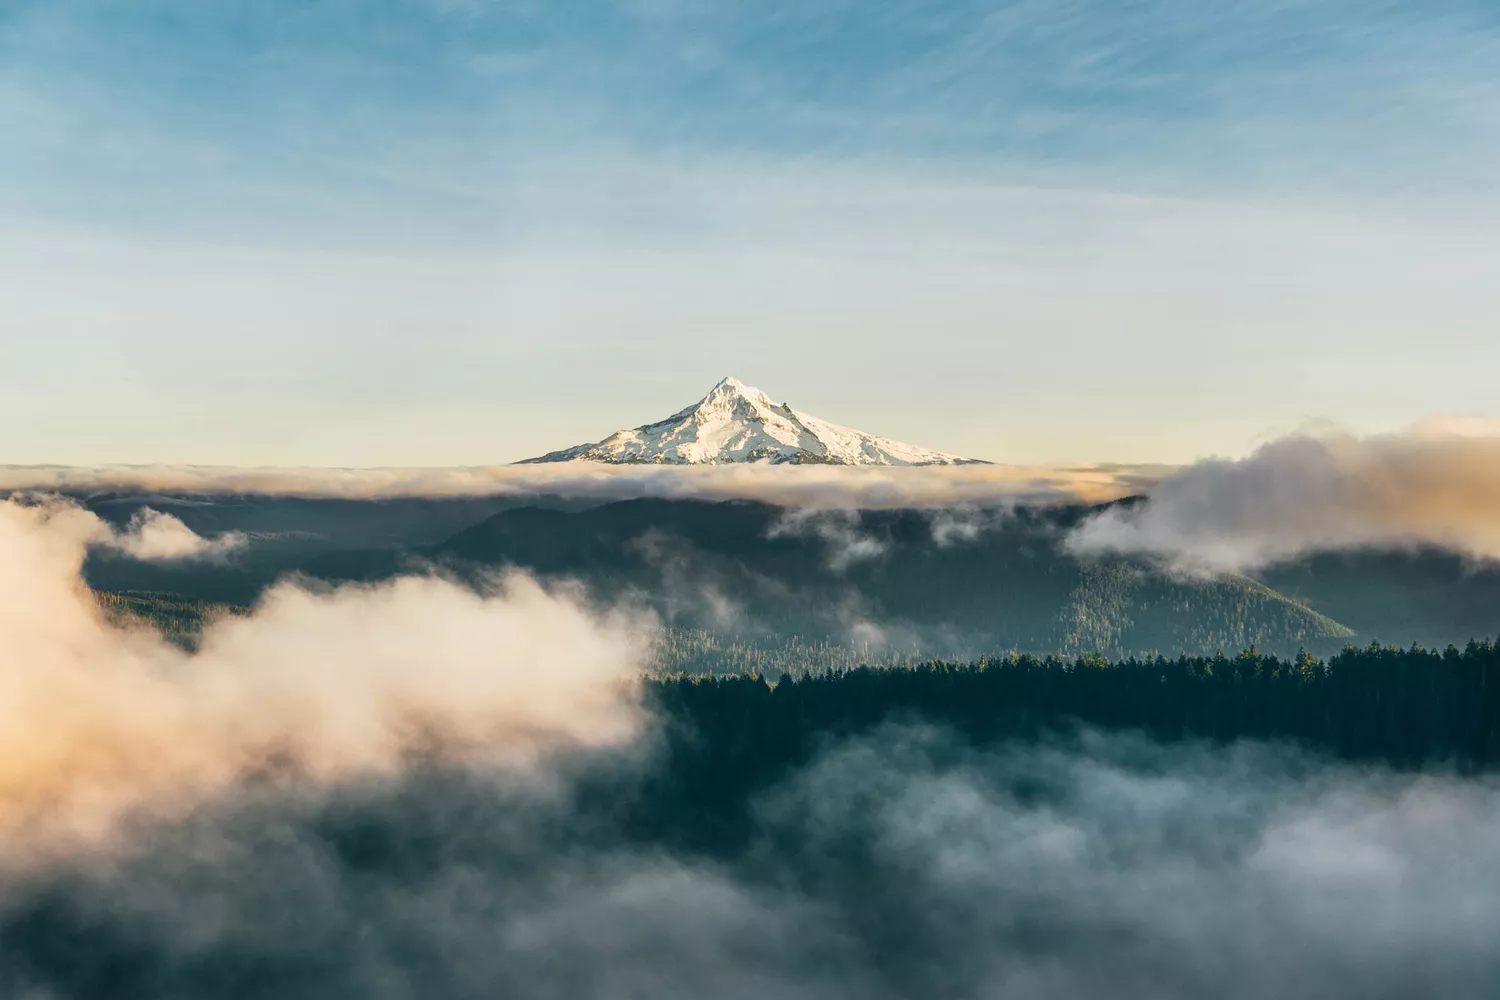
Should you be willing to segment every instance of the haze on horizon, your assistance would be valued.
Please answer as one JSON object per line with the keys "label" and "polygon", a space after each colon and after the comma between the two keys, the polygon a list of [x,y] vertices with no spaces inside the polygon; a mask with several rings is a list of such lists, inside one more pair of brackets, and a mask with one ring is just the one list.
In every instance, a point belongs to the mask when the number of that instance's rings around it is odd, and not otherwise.
{"label": "haze on horizon", "polygon": [[1500,360],[1494,254],[1500,234],[1500,10],[1479,0],[1172,3],[894,0],[875,9],[834,2],[615,0],[563,5],[446,0],[227,5],[171,0],[17,0],[0,18],[0,463],[390,466],[499,464],[666,416],[730,373],[813,414],[889,438],[999,462],[1187,462],[1207,454],[1240,454],[1298,427],[1331,423],[1360,435],[1393,431],[1438,414],[1494,413],[1488,377]]}

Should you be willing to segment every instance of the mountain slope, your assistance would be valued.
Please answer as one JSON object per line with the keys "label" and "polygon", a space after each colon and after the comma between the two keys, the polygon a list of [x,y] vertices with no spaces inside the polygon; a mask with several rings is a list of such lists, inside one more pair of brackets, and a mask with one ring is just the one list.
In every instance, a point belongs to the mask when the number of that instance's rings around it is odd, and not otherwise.
{"label": "mountain slope", "polygon": [[712,464],[766,462],[773,464],[815,464],[899,466],[972,464],[978,461],[894,441],[825,421],[774,402],[764,392],[727,377],[698,402],[659,422],[617,432],[601,441],[552,452],[517,464],[587,461],[621,464]]}
{"label": "mountain slope", "polygon": [[967,657],[1011,649],[1123,655],[1153,651],[1206,653],[1254,647],[1294,655],[1300,647],[1331,654],[1353,635],[1350,629],[1259,582],[1238,576],[1208,580],[1178,579],[1132,559],[1076,559],[1060,544],[1068,529],[1092,508],[1019,508],[967,540],[939,542],[931,515],[918,511],[823,512],[811,518],[760,503],[639,499],[573,512],[532,508],[507,511],[460,533],[429,553],[451,569],[474,566],[482,579],[500,565],[522,568],[546,579],[581,580],[601,599],[647,601],[665,621],[684,628],[817,641],[823,637],[898,653]]}

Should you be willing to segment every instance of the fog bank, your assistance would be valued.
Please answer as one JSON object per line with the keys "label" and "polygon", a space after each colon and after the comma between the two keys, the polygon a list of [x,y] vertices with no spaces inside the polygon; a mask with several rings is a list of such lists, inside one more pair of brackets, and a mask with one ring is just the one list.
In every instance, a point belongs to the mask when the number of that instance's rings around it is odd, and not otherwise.
{"label": "fog bank", "polygon": [[362,499],[529,494],[550,494],[605,500],[650,497],[715,500],[750,499],[791,507],[862,508],[930,508],[1002,504],[1019,500],[1100,502],[1143,491],[1169,469],[1165,466],[1055,466],[868,467],[740,465],[702,466],[636,466],[595,463],[559,463],[550,465],[502,466],[438,469],[251,469],[197,466],[126,466],[91,468],[51,466],[0,466],[0,490],[47,490],[74,493],[120,492],[186,494],[257,494]]}
{"label": "fog bank", "polygon": [[145,629],[125,629],[108,621],[79,575],[88,546],[101,538],[101,521],[82,509],[63,502],[27,505],[0,501],[0,842],[12,864],[30,850],[60,850],[70,838],[98,842],[135,812],[174,814],[253,777],[319,783],[399,771],[410,754],[439,748],[461,759],[523,760],[558,744],[600,745],[624,742],[636,733],[635,685],[646,647],[638,624],[620,614],[595,615],[576,594],[548,591],[522,575],[498,579],[483,594],[436,578],[403,578],[375,587],[312,591],[285,582],[272,590],[250,616],[210,624],[196,652],[185,652]]}
{"label": "fog bank", "polygon": [[541,793],[503,769],[427,768],[302,799],[251,794],[159,829],[108,864],[84,859],[41,880],[12,881],[0,889],[0,985],[55,995],[158,997],[572,998],[848,998],[1228,998],[1484,996],[1500,970],[1491,930],[1500,914],[1500,790],[1494,782],[1349,769],[1281,747],[1159,747],[1124,735],[979,749],[923,727],[886,728],[839,744],[759,798],[754,843],[727,855],[673,848],[656,833],[611,818],[635,794],[629,770],[606,775],[618,795]]}
{"label": "fog bank", "polygon": [[1069,539],[1074,551],[1148,554],[1188,570],[1227,571],[1251,569],[1315,551],[1379,547],[1436,546],[1486,560],[1500,557],[1500,435],[1474,432],[1487,426],[1470,421],[1461,432],[1451,424],[1429,424],[1407,432],[1361,438],[1343,434],[1298,435],[1271,442],[1242,460],[1211,459],[1172,472],[1149,490],[1149,502],[1129,508],[1111,508],[1083,524]]}

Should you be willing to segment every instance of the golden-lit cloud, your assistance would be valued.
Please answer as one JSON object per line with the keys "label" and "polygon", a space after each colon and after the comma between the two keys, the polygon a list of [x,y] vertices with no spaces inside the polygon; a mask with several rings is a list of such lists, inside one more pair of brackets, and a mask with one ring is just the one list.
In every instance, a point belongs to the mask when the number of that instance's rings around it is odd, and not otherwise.
{"label": "golden-lit cloud", "polygon": [[1076,551],[1141,553],[1159,556],[1182,568],[1214,571],[1253,568],[1314,551],[1375,547],[1436,546],[1484,559],[1500,559],[1500,436],[1486,431],[1486,421],[1431,421],[1406,432],[1365,437],[1344,434],[1296,435],[1271,442],[1242,460],[1205,460],[1170,474],[1152,489],[1144,505],[1111,508],[1086,522],[1069,539]]}
{"label": "golden-lit cloud", "polygon": [[581,462],[540,465],[445,468],[300,469],[193,466],[0,466],[0,490],[44,490],[83,493],[110,492],[223,494],[239,493],[368,499],[399,497],[446,497],[521,494],[552,494],[606,500],[647,496],[686,499],[753,499],[791,507],[858,508],[938,508],[1009,503],[1018,500],[1100,502],[1144,491],[1173,468],[1163,465],[892,467],[849,467],[742,464],[710,466],[613,465]]}
{"label": "golden-lit cloud", "polygon": [[170,814],[256,775],[319,782],[397,771],[412,752],[437,748],[464,757],[520,762],[557,745],[608,745],[630,739],[638,722],[635,686],[645,651],[643,633],[628,616],[590,612],[577,595],[547,590],[525,576],[506,576],[482,594],[435,578],[403,578],[378,586],[312,592],[287,583],[272,590],[251,615],[209,625],[196,652],[184,651],[144,628],[124,628],[107,619],[80,577],[84,554],[102,531],[95,516],[70,503],[29,504],[0,501],[0,847],[15,858],[103,838],[132,814]]}

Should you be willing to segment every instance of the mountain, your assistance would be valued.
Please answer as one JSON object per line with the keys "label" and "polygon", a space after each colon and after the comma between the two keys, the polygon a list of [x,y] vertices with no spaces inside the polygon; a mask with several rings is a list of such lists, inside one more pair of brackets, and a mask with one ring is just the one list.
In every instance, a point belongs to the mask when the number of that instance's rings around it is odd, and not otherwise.
{"label": "mountain", "polygon": [[945,512],[897,511],[823,512],[814,516],[751,503],[643,500],[608,503],[544,496],[381,501],[248,496],[176,497],[111,496],[79,498],[100,516],[121,526],[144,504],[171,511],[202,535],[242,532],[250,544],[225,561],[142,562],[105,548],[91,553],[84,572],[93,588],[118,594],[111,612],[153,619],[177,635],[208,608],[251,605],[275,580],[290,576],[335,581],[371,581],[446,568],[520,566],[547,578],[583,580],[603,599],[653,602],[662,620],[686,629],[782,635],[799,650],[826,637],[853,637],[860,622],[880,626],[892,652],[964,655],[1010,649],[1112,652],[1237,650],[1253,643],[1264,651],[1328,653],[1350,639],[1435,647],[1500,635],[1500,570],[1439,550],[1320,553],[1260,570],[1255,578],[1179,579],[1126,559],[1077,560],[1058,542],[1091,508],[1023,507],[959,535],[943,531]]}
{"label": "mountain", "polygon": [[[114,617],[155,622],[175,638],[189,640],[203,621],[251,606],[276,578],[371,582],[403,574],[437,573],[489,588],[497,570],[511,566],[552,582],[582,583],[599,604],[647,608],[678,631],[660,661],[667,666],[743,663],[749,649],[762,667],[807,654],[807,666],[893,661],[920,656],[971,657],[1010,650],[1121,655],[1151,651],[1207,653],[1256,646],[1267,653],[1334,652],[1354,635],[1338,621],[1260,582],[1237,576],[1208,580],[1174,577],[1127,558],[1078,559],[1061,542],[1096,507],[1021,507],[982,518],[958,536],[944,530],[944,514],[914,510],[796,511],[754,502],[644,498],[583,507],[569,505],[507,506],[487,517],[471,506],[431,509],[346,511],[362,527],[346,540],[370,539],[378,548],[342,548],[322,530],[332,510],[301,504],[273,510],[224,504],[218,526],[271,526],[298,537],[295,544],[255,533],[248,548],[221,562],[143,563],[103,549],[90,557],[85,575]],[[425,541],[450,518],[475,520],[436,545]],[[1363,609],[1357,594],[1348,611]]]}
{"label": "mountain", "polygon": [[1439,649],[1451,641],[1462,647],[1468,639],[1482,639],[1500,634],[1500,567],[1456,553],[1430,548],[1318,552],[1263,569],[1256,575],[1271,588],[1305,602],[1354,629],[1362,636],[1407,645],[1413,642]]}
{"label": "mountain", "polygon": [[874,436],[795,411],[787,403],[777,404],[762,391],[726,377],[698,402],[661,421],[617,432],[601,441],[556,451],[517,464],[588,461],[616,464],[665,464],[674,465],[744,463],[898,466],[982,464],[981,460],[968,459]]}
{"label": "mountain", "polygon": [[968,657],[1010,649],[1110,654],[1236,651],[1254,645],[1263,651],[1294,655],[1300,647],[1330,654],[1355,635],[1348,627],[1257,581],[1240,576],[1201,580],[1171,576],[1133,559],[1077,559],[1061,544],[1068,531],[1097,507],[1027,507],[1008,512],[962,540],[946,540],[933,513],[913,510],[797,512],[749,501],[714,502],[649,498],[616,502],[578,511],[520,507],[499,513],[426,552],[436,563],[465,577],[470,566],[482,580],[504,565],[524,569],[545,579],[580,581],[602,600],[646,602],[665,621],[681,627],[767,637],[829,638],[897,653]]}

